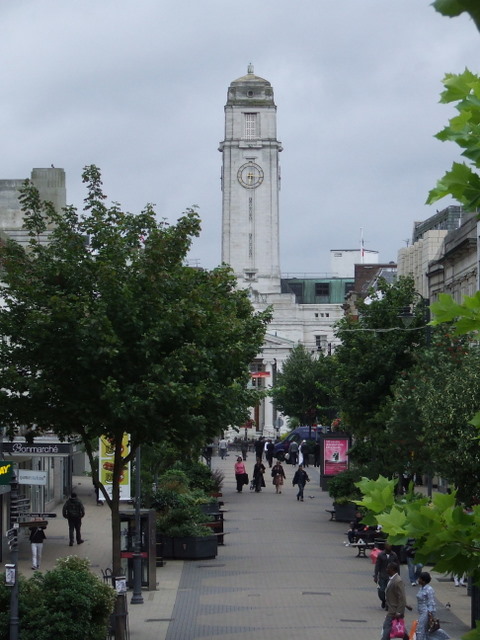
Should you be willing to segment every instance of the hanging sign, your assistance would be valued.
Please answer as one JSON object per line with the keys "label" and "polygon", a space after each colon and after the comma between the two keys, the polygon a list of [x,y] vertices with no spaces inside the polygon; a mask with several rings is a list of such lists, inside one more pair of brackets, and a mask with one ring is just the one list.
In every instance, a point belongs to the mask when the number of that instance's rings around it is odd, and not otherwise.
{"label": "hanging sign", "polygon": [[5,485],[10,484],[13,474],[13,463],[8,461],[4,461],[0,460],[0,485]]}
{"label": "hanging sign", "polygon": [[35,485],[46,486],[47,480],[47,472],[43,471],[29,470],[19,469],[17,475],[18,480],[18,484],[26,485]]}
{"label": "hanging sign", "polygon": [[[112,496],[113,475],[114,463],[114,444],[109,438],[102,436],[99,442],[99,477],[100,481],[106,489],[110,497]],[[122,468],[119,481],[120,489],[120,500],[130,500],[131,496],[130,485],[130,462]],[[130,451],[130,438],[129,434],[124,434],[122,439],[121,452],[122,457],[126,457]]]}

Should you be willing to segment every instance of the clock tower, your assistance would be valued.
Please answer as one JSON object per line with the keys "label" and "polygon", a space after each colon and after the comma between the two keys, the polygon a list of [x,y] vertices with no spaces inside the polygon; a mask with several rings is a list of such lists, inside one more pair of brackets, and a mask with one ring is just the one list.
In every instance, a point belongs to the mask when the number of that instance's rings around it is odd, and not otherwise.
{"label": "clock tower", "polygon": [[230,265],[238,280],[239,285],[261,294],[280,293],[279,232],[279,200],[280,178],[278,155],[282,148],[276,136],[276,107],[270,82],[254,74],[253,66],[249,64],[247,74],[230,83],[225,108],[225,137],[219,148],[223,156],[221,180],[222,188],[222,261]]}

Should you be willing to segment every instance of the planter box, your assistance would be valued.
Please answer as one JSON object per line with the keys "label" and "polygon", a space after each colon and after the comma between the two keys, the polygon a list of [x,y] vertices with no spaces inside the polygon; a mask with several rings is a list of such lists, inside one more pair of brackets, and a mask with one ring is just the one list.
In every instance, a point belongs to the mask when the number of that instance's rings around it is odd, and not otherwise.
{"label": "planter box", "polygon": [[354,503],[348,503],[346,504],[339,504],[341,505],[334,504],[333,506],[335,513],[335,520],[341,522],[350,522],[354,520],[356,512],[358,508]]}
{"label": "planter box", "polygon": [[214,502],[201,504],[199,506],[202,512],[206,514],[216,514],[218,513],[220,508],[219,505],[218,500]]}
{"label": "planter box", "polygon": [[216,558],[218,550],[217,537],[216,535],[207,536],[177,537],[173,539],[173,551],[175,559],[191,559],[195,560],[199,559]]}
{"label": "planter box", "polygon": [[171,536],[167,536],[159,533],[157,533],[156,538],[157,549],[156,552],[157,558],[170,559],[174,558],[173,545],[173,540],[174,540]]}

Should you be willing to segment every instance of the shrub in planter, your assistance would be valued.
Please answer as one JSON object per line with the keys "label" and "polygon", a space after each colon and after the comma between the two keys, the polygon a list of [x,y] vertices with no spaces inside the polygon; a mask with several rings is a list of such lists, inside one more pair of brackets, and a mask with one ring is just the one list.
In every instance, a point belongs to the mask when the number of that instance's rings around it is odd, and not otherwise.
{"label": "shrub in planter", "polygon": [[361,499],[361,494],[359,489],[355,485],[360,479],[358,471],[348,469],[328,479],[328,490],[330,497],[332,497],[334,504],[345,504],[354,500]]}
{"label": "shrub in planter", "polygon": [[[55,568],[43,574],[37,571],[29,580],[22,579],[19,584],[19,601],[20,637],[24,640],[50,640],[55,637],[64,640],[102,640],[106,637],[109,619],[114,607],[116,593],[112,587],[105,584],[89,570],[89,561],[72,555],[57,561]],[[0,598],[2,615],[0,624],[3,628],[5,615],[8,615],[9,602],[3,602],[3,583],[0,592]],[[8,638],[8,626],[6,630],[0,627],[0,638]]]}
{"label": "shrub in planter", "polygon": [[207,515],[196,505],[183,506],[171,509],[164,513],[159,515],[157,519],[157,529],[158,533],[172,537],[179,536],[202,536],[210,533],[202,524],[212,519]]}

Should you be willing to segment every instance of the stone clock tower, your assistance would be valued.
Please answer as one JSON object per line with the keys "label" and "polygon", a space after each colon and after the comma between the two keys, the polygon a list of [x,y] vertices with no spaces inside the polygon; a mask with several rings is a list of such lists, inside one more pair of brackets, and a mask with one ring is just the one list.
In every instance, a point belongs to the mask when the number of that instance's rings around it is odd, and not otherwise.
{"label": "stone clock tower", "polygon": [[239,285],[260,294],[280,293],[279,230],[279,200],[280,178],[278,155],[282,148],[276,133],[276,107],[270,82],[255,75],[251,63],[246,75],[230,83],[225,110],[225,137],[219,148],[223,155],[222,171],[222,261],[229,264],[233,269]]}

